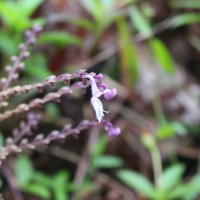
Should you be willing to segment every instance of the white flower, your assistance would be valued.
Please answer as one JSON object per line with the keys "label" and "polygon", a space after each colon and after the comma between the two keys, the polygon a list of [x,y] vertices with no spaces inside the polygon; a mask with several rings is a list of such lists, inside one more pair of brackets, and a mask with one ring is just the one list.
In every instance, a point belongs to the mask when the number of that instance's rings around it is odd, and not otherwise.
{"label": "white flower", "polygon": [[108,112],[108,111],[103,110],[103,106],[100,100],[96,97],[92,97],[91,99],[91,103],[95,111],[97,119],[98,119],[99,123],[100,123],[104,115],[103,112],[109,113]]}
{"label": "white flower", "polygon": [[112,90],[107,89],[102,92],[99,90],[94,79],[91,75],[87,74],[85,75],[83,75],[82,78],[86,78],[90,79],[90,81],[92,93],[91,103],[95,111],[96,116],[99,122],[101,122],[102,119],[104,115],[103,113],[105,112],[108,113],[108,111],[103,110],[103,106],[101,102],[98,97],[99,97],[104,94],[111,91]]}

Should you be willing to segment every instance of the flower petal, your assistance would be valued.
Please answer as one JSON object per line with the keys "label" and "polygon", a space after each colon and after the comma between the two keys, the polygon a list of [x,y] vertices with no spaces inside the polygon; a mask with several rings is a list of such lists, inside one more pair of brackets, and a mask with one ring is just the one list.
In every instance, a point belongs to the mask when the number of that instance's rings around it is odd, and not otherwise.
{"label": "flower petal", "polygon": [[94,78],[90,75],[88,74],[84,75],[82,75],[82,78],[86,78],[90,79],[91,88],[92,92],[92,96],[95,97],[99,97],[103,94],[102,93],[98,88]]}
{"label": "flower petal", "polygon": [[114,98],[117,94],[117,92],[116,88],[113,89],[105,92],[104,90],[104,98],[108,100],[110,100]]}
{"label": "flower petal", "polygon": [[103,116],[104,116],[103,112],[104,112],[102,103],[101,102],[97,97],[92,97],[91,99],[91,103],[95,111],[96,115],[97,118],[100,123],[101,121]]}

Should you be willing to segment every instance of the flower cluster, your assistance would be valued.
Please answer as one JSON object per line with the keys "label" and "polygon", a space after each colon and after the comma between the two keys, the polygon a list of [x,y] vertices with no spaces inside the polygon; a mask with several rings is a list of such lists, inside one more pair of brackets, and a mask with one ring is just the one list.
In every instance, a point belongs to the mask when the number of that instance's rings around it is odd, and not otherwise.
{"label": "flower cluster", "polygon": [[[109,136],[117,136],[120,132],[120,128],[114,128],[111,122],[103,119],[104,114],[109,112],[104,110],[100,97],[103,96],[106,100],[110,100],[115,97],[117,93],[117,89],[109,89],[107,85],[103,81],[103,74],[88,73],[84,70],[79,70],[71,74],[67,73],[56,76],[52,75],[41,82],[26,85],[10,87],[10,85],[14,80],[18,79],[19,73],[18,75],[19,70],[23,70],[24,66],[23,61],[29,57],[29,48],[33,46],[37,37],[41,34],[41,26],[35,25],[32,29],[26,32],[26,41],[24,44],[20,44],[19,49],[19,56],[14,56],[12,59],[12,66],[7,66],[6,69],[7,77],[2,78],[0,81],[0,108],[7,106],[4,112],[0,113],[0,121],[2,122],[15,115],[19,115],[22,113],[27,113],[34,108],[43,106],[46,103],[50,101],[56,101],[64,95],[69,95],[78,90],[83,90],[90,85],[92,95],[91,100],[91,104],[95,112],[97,120],[84,120],[78,124],[78,126],[72,128],[71,125],[66,125],[60,130],[54,130],[46,135],[39,133],[34,136],[31,131],[36,128],[41,118],[41,116],[37,114],[27,114],[27,119],[19,124],[19,127],[14,129],[12,135],[6,139],[5,145],[0,148],[0,163],[9,157],[9,155],[13,153],[19,153],[27,149],[33,149],[40,145],[49,144],[51,141],[63,139],[69,135],[77,135],[83,130],[91,127],[100,125],[108,132]],[[20,104],[15,108],[9,109],[9,104],[7,101],[11,98],[19,95],[23,93],[27,93],[33,90],[37,90],[38,92],[42,92],[44,87],[54,87],[56,83],[63,83],[68,85],[62,87],[56,91],[47,93],[43,98],[34,98],[29,102]],[[70,83],[73,78],[73,84]]]}

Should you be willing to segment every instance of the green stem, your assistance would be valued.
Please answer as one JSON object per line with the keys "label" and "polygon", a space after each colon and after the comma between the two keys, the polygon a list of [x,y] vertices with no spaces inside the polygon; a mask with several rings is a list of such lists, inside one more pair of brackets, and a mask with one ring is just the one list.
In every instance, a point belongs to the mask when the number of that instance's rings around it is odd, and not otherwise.
{"label": "green stem", "polygon": [[154,148],[150,149],[150,152],[152,160],[153,174],[154,172],[154,179],[156,187],[160,186],[159,185],[159,179],[162,175],[162,164],[160,152],[158,146],[155,144]]}
{"label": "green stem", "polygon": [[161,124],[165,124],[166,122],[165,116],[163,111],[160,98],[159,94],[155,94],[155,96],[152,103],[153,103],[153,106],[155,114],[157,121]]}

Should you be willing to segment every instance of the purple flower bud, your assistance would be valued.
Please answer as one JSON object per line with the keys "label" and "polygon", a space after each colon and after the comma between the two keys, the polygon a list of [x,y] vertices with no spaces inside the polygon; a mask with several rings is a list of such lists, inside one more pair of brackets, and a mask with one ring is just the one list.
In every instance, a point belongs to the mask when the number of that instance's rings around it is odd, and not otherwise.
{"label": "purple flower bud", "polygon": [[121,133],[121,129],[117,127],[118,128],[114,128],[112,123],[107,121],[104,121],[100,124],[102,124],[107,132],[108,132],[109,136],[113,137],[119,135]]}
{"label": "purple flower bud", "polygon": [[13,63],[14,64],[18,59],[18,57],[17,56],[13,56],[12,55],[11,60]]}
{"label": "purple flower bud", "polygon": [[59,136],[60,132],[55,130],[53,131],[48,135],[48,139],[52,140],[55,139],[59,138]]}
{"label": "purple flower bud", "polygon": [[97,80],[102,80],[103,78],[103,74],[97,74],[99,75],[95,75],[94,78]]}
{"label": "purple flower bud", "polygon": [[119,135],[121,133],[121,129],[119,128],[112,128],[114,129],[110,129],[108,132],[109,136],[113,137]]}
{"label": "purple flower bud", "polygon": [[104,91],[104,90],[108,89],[108,88],[107,84],[103,83],[99,84],[98,85],[99,89],[100,89]]}
{"label": "purple flower bud", "polygon": [[35,36],[38,37],[41,33],[42,32],[42,28],[39,24],[35,24],[32,28],[32,30]]}
{"label": "purple flower bud", "polygon": [[21,52],[25,50],[26,48],[25,44],[21,43],[19,46],[19,49]]}
{"label": "purple flower bud", "polygon": [[111,90],[105,93],[104,92],[104,97],[106,100],[110,100],[114,98],[117,94],[117,92],[116,88],[115,88]]}
{"label": "purple flower bud", "polygon": [[28,58],[30,56],[30,52],[26,51],[27,52],[24,52],[22,56],[24,60],[25,59]]}
{"label": "purple flower bud", "polygon": [[74,73],[77,74],[79,76],[85,75],[83,74],[87,71],[85,69],[81,69],[76,72]]}
{"label": "purple flower bud", "polygon": [[95,75],[94,78],[97,84],[100,84],[101,83],[103,78],[103,74],[97,74],[99,75]]}

